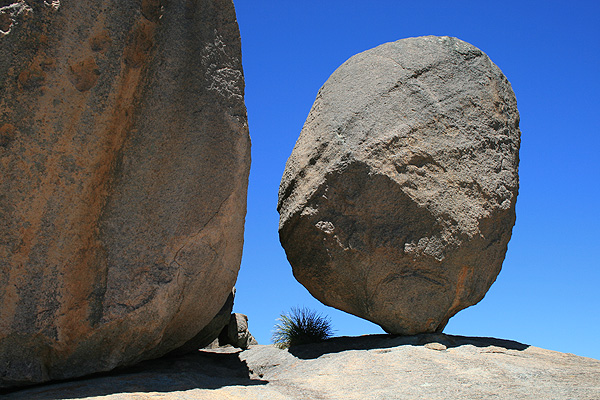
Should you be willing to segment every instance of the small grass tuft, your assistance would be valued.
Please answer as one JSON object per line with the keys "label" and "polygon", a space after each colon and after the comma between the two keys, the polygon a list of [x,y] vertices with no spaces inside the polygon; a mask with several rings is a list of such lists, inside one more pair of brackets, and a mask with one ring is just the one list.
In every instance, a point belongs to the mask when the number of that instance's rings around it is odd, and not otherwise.
{"label": "small grass tuft", "polygon": [[296,345],[320,342],[332,336],[333,332],[330,319],[312,310],[303,307],[301,308],[292,308],[290,313],[282,313],[278,319],[279,322],[275,325],[272,337],[273,344],[281,348],[288,348]]}

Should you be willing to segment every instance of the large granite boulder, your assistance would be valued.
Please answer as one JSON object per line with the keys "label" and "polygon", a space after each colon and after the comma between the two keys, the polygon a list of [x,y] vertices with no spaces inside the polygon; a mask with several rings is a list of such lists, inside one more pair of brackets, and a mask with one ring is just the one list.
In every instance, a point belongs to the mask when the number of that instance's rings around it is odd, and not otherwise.
{"label": "large granite boulder", "polygon": [[296,278],[318,299],[328,305],[377,323],[387,332],[401,334],[441,331],[454,314],[482,299],[500,271],[515,220],[515,205],[518,189],[519,115],[511,85],[496,65],[480,50],[456,38],[427,36],[387,43],[353,57],[336,70],[320,90],[294,149],[286,165],[279,192],[280,238]]}
{"label": "large granite boulder", "polygon": [[224,304],[236,280],[241,258],[250,155],[239,32],[232,0],[60,0],[0,2],[0,387],[73,377],[160,356],[184,344],[210,322]]}

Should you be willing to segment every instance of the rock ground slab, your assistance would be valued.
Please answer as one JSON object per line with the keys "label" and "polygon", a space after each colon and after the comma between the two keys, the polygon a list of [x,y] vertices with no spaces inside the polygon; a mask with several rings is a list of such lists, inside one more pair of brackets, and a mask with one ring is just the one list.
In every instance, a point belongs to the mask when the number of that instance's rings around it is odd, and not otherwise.
{"label": "rock ground slab", "polygon": [[43,386],[6,394],[6,400],[26,398],[32,400],[89,399],[125,400],[154,399],[177,399],[200,400],[240,399],[311,400],[366,399],[384,400],[424,398],[433,400],[450,399],[499,399],[514,400],[565,399],[594,400],[600,398],[600,361],[593,359],[543,349],[508,340],[466,337],[438,334],[424,334],[410,337],[393,337],[386,335],[335,338],[320,344],[299,346],[289,351],[266,345],[253,346],[245,351],[225,348],[174,358],[149,361],[133,369],[94,378]]}

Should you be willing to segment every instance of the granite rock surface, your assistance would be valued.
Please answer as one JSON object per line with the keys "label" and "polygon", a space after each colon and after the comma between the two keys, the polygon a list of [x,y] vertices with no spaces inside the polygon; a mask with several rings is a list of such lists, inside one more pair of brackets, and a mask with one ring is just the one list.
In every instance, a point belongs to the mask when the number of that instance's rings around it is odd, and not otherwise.
{"label": "granite rock surface", "polygon": [[0,2],[0,387],[22,385],[89,374],[163,355],[185,343],[209,323],[224,304],[236,280],[241,258],[250,150],[244,94],[240,37],[232,0],[91,0],[21,1]]}
{"label": "granite rock surface", "polygon": [[258,345],[258,343],[249,331],[248,324],[248,318],[246,315],[239,313],[232,313],[227,328],[227,342],[233,346],[244,350],[254,345]]}
{"label": "granite rock surface", "polygon": [[593,359],[543,349],[507,340],[434,334],[424,334],[410,337],[394,337],[385,335],[335,338],[322,343],[299,346],[288,351],[272,346],[257,345],[241,352],[230,347],[217,350],[205,350],[184,356],[148,361],[139,366],[88,379],[48,385],[6,394],[5,400],[21,399],[38,400],[83,399],[124,400],[155,399],[217,400],[224,399],[323,400],[356,399],[391,400],[402,399],[457,400],[488,399],[524,400],[559,399],[597,400],[600,396],[600,361]]}
{"label": "granite rock surface", "polygon": [[456,38],[427,36],[387,43],[352,57],[335,71],[320,90],[284,171],[279,191],[280,239],[297,280],[323,303],[379,324],[386,332],[398,334],[441,332],[452,316],[482,299],[500,272],[515,221],[515,206],[518,190],[518,169],[520,140],[519,117],[515,96],[507,79],[497,66],[479,49]]}
{"label": "granite rock surface", "polygon": [[205,326],[202,330],[191,339],[187,341],[184,345],[172,351],[169,355],[178,355],[196,351],[201,348],[210,347],[214,341],[218,343],[221,332],[227,329],[231,318],[235,295],[235,288],[234,288],[227,299],[225,303],[209,324]]}

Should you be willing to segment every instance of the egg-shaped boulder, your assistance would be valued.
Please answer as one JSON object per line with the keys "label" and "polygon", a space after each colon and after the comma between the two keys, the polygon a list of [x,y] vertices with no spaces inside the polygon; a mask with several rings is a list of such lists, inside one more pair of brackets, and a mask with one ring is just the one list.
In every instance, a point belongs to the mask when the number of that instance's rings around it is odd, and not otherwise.
{"label": "egg-shaped boulder", "polygon": [[337,69],[321,88],[286,166],[279,189],[280,239],[296,278],[312,295],[325,304],[374,322],[391,334],[410,334],[441,331],[452,316],[482,299],[500,272],[515,220],[520,139],[519,118],[515,96],[508,80],[500,70],[481,50],[456,38],[427,36],[387,43],[354,56]]}

